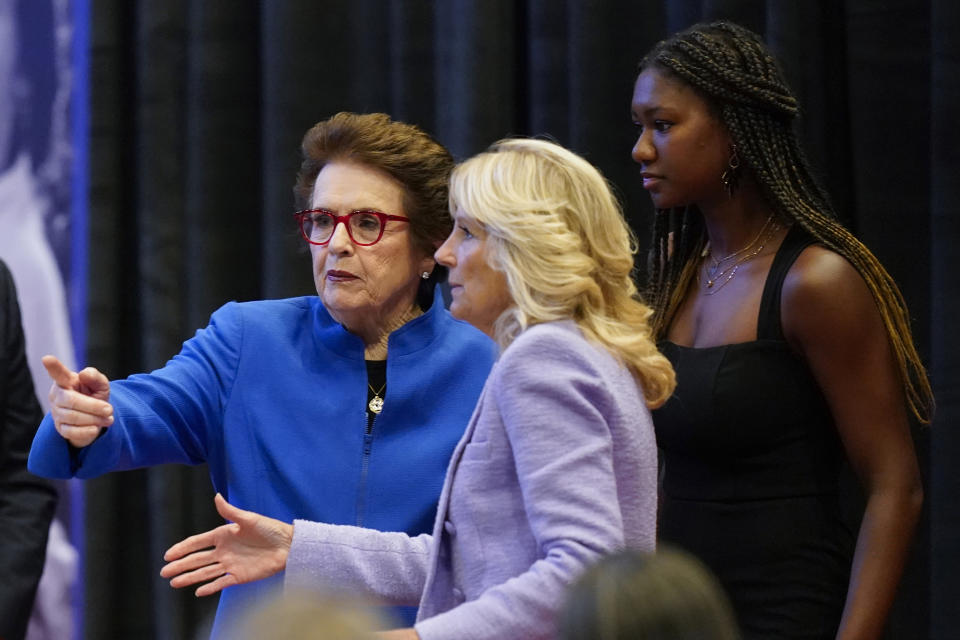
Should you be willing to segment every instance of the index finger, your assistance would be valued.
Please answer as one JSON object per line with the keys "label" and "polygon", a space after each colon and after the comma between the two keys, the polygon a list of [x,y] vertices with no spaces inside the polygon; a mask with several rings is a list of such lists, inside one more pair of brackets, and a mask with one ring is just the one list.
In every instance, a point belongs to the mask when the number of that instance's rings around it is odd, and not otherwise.
{"label": "index finger", "polygon": [[48,374],[56,385],[65,388],[74,388],[79,379],[78,375],[66,367],[59,359],[52,355],[46,355],[42,357],[42,362]]}

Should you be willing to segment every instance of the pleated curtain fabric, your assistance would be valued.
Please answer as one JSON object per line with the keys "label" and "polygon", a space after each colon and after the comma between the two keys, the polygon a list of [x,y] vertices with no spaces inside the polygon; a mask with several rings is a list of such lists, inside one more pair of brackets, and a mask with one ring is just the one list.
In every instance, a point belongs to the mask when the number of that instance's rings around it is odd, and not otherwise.
{"label": "pleated curtain fabric", "polygon": [[[930,585],[930,638],[945,639],[956,633],[960,619],[956,604],[960,595],[960,574],[949,569],[960,561],[960,477],[956,464],[960,457],[960,438],[956,427],[960,422],[960,339],[952,321],[960,311],[960,192],[960,127],[955,116],[960,110],[960,46],[956,36],[960,21],[960,5],[950,0],[933,0],[931,15],[931,92],[930,109],[931,117],[930,174],[928,197],[924,197],[919,184],[916,193],[920,207],[917,217],[929,217],[930,279],[918,284],[916,295],[927,292],[929,317],[917,316],[917,322],[930,330],[930,371],[938,403],[938,410],[928,442],[927,492],[930,516],[926,533],[929,539],[929,574],[919,576]],[[919,241],[912,255],[924,253],[924,246]]]}
{"label": "pleated curtain fabric", "polygon": [[[97,0],[92,3],[88,362],[115,378],[162,366],[223,302],[313,293],[309,257],[292,222],[292,188],[302,135],[312,124],[339,111],[383,111],[426,128],[462,160],[506,135],[546,135],[588,157],[614,184],[643,248],[647,245],[652,211],[629,154],[634,140],[628,109],[638,58],[660,38],[702,19],[730,18],[766,35],[805,108],[801,126],[808,152],[847,224],[864,239],[902,285],[939,399],[935,425],[915,432],[927,486],[923,525],[887,632],[890,638],[948,638],[960,625],[957,608],[960,554],[960,477],[953,468],[960,457],[958,373],[960,350],[950,319],[959,316],[958,189],[960,134],[956,32],[960,31],[960,10],[952,0],[779,2],[756,0],[179,0]],[[219,525],[205,466],[160,468],[106,476],[86,483],[85,638],[191,638],[202,634],[217,601],[172,591],[158,575],[164,549],[184,536]]]}

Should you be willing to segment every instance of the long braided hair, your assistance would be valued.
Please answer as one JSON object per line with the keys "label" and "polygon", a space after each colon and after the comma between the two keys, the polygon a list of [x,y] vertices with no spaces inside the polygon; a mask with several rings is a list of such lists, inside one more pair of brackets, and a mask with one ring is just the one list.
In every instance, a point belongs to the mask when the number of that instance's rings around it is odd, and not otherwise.
{"label": "long braided hair", "polygon": [[[769,49],[755,33],[731,22],[720,21],[695,25],[658,43],[640,63],[640,71],[653,67],[685,83],[709,103],[727,129],[746,168],[752,171],[764,197],[780,220],[798,224],[820,243],[847,259],[865,280],[882,316],[903,385],[906,403],[914,417],[927,424],[933,412],[933,395],[926,372],[912,340],[907,309],[900,289],[872,253],[839,223],[828,196],[813,175],[793,125],[800,109]],[[707,239],[702,215],[695,206],[657,210],[648,262],[649,281],[646,300],[656,309],[652,323],[657,335],[663,337],[696,273],[699,258]]]}

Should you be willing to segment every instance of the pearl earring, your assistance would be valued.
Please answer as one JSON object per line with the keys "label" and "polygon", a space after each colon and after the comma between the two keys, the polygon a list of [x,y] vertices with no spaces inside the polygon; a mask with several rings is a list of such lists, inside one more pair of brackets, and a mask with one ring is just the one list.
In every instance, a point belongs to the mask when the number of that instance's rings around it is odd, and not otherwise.
{"label": "pearl earring", "polygon": [[427,279],[429,278],[430,274],[430,272],[424,271],[421,275],[422,279],[426,280]]}

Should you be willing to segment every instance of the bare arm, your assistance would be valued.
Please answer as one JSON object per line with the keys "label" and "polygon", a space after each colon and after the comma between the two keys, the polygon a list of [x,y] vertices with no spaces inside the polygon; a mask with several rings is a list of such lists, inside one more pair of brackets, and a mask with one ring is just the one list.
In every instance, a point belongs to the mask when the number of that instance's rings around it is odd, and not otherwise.
{"label": "bare arm", "polygon": [[792,268],[784,285],[783,324],[787,339],[804,356],[829,405],[847,456],[865,491],[867,503],[859,531],[845,606],[837,638],[843,640],[880,638],[904,568],[921,507],[922,491],[918,465],[908,424],[903,390],[881,315],[863,279],[853,267],[840,256],[820,247],[807,248]]}

